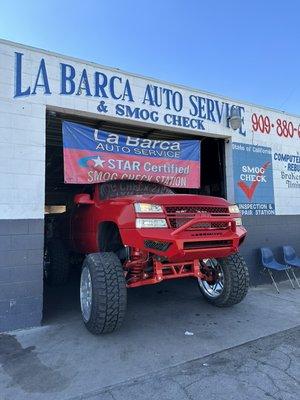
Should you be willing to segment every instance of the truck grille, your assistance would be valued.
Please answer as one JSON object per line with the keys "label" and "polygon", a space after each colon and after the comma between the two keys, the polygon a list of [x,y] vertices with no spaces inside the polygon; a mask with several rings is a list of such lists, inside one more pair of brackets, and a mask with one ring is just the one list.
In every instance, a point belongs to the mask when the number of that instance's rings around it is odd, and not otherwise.
{"label": "truck grille", "polygon": [[[208,214],[214,216],[230,216],[229,211],[227,207],[201,206],[171,206],[173,207],[166,206],[165,208],[167,216],[168,221],[170,225],[173,229],[177,229],[191,220],[195,217],[197,213]],[[192,226],[186,230],[192,231],[197,230],[205,229],[214,230],[223,230],[228,228],[228,222],[216,222],[202,222]]]}

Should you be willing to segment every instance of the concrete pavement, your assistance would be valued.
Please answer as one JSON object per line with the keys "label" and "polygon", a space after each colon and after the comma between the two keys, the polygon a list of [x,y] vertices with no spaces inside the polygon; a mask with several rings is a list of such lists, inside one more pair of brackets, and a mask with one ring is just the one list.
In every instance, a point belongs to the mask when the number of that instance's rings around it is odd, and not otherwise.
{"label": "concrete pavement", "polygon": [[[270,285],[251,289],[244,302],[232,308],[220,309],[207,304],[201,296],[193,280],[162,283],[155,286],[134,289],[129,292],[129,301],[126,321],[122,329],[114,334],[96,337],[88,333],[82,324],[80,317],[76,284],[60,291],[56,289],[48,294],[48,303],[52,307],[46,307],[45,325],[40,328],[13,332],[0,336],[0,361],[2,365],[0,372],[0,399],[7,400],[45,399],[50,400],[80,399],[90,398],[111,399],[112,394],[118,400],[125,389],[116,388],[119,392],[118,396],[106,387],[113,387],[123,382],[129,382],[125,390],[131,390],[133,381],[141,378],[140,384],[146,396],[151,394],[151,399],[176,399],[171,392],[179,390],[180,382],[166,381],[166,385],[159,384],[159,379],[169,379],[170,369],[177,365],[179,369],[187,363],[224,351],[257,339],[295,327],[300,324],[300,289],[296,290],[290,289],[286,282],[280,285],[281,291],[279,296]],[[141,397],[141,392],[136,388],[121,399],[145,399],[150,397]],[[159,371],[166,371],[166,376],[160,375],[149,384],[146,378]],[[233,378],[226,375],[227,364],[223,363],[224,373],[229,384]],[[215,377],[210,375],[211,389],[217,386],[214,382]],[[185,336],[185,331],[193,332],[194,336]],[[190,376],[195,373],[192,363]],[[217,374],[222,373],[222,364]],[[152,393],[149,386],[153,386]],[[197,397],[186,397],[192,399]]]}
{"label": "concrete pavement", "polygon": [[[129,381],[120,385],[115,385],[97,393],[92,393],[83,397],[87,400],[122,400],[127,399],[150,400],[263,400],[299,400],[300,394],[300,328],[298,327],[253,341],[215,354],[169,368],[161,372]],[[71,400],[77,400],[84,398],[79,396]]]}

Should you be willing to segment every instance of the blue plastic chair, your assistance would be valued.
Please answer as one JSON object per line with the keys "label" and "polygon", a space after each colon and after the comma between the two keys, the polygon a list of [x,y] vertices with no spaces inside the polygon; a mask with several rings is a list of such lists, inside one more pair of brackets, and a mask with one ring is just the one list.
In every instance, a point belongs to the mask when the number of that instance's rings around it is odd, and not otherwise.
{"label": "blue plastic chair", "polygon": [[283,246],[283,252],[284,258],[286,265],[290,266],[294,278],[297,283],[299,288],[300,288],[300,284],[299,281],[296,276],[293,268],[300,268],[300,257],[297,257],[294,248],[291,246],[285,245],[287,246]]}
{"label": "blue plastic chair", "polygon": [[286,274],[294,290],[296,288],[295,287],[289,274],[287,271],[291,269],[289,265],[287,265],[281,264],[276,261],[273,253],[270,248],[264,247],[259,250],[261,250],[262,264],[269,274],[272,281],[278,293],[279,293],[279,289],[274,278],[272,270],[273,271],[285,271]]}

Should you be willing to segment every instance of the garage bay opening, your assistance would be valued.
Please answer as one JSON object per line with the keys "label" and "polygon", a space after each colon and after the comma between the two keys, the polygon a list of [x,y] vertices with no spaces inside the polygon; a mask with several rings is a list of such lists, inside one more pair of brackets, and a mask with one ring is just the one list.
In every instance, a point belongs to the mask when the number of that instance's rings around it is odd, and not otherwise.
{"label": "garage bay opening", "polygon": [[[65,114],[48,110],[47,114],[46,135],[46,173],[45,196],[45,245],[44,268],[45,283],[44,288],[44,320],[46,324],[52,321],[64,320],[65,316],[79,315],[80,311],[79,282],[84,256],[66,250],[64,238],[68,237],[70,229],[70,216],[82,204],[94,201],[94,185],[88,184],[64,184],[64,165],[62,135],[62,127],[63,121],[73,122],[113,134],[120,134],[130,136],[132,142],[138,142],[140,138],[147,138],[153,140],[196,140],[201,141],[201,189],[185,189],[171,188],[177,194],[200,194],[226,198],[224,140],[211,137],[159,130],[134,126],[126,124],[115,124],[97,119],[88,118],[77,115]],[[115,237],[111,226],[103,225],[102,246],[109,248],[118,242],[119,238]],[[77,238],[77,243],[84,243],[86,239],[84,235],[80,233],[81,225],[72,218],[72,228]],[[137,277],[131,270],[128,280],[128,286],[133,285],[137,282]],[[186,267],[181,272],[192,275],[196,267],[194,264]],[[180,272],[177,269],[170,266],[165,268],[167,274]],[[122,251],[121,258],[126,256],[126,249],[118,247],[117,251]],[[113,189],[108,186],[105,190],[106,195]],[[149,241],[149,246],[158,246],[158,244]],[[150,163],[146,168],[158,168]],[[163,149],[163,151],[175,151],[175,149]],[[127,170],[124,162],[121,167]],[[188,250],[191,243],[185,245]],[[122,161],[114,160],[115,164]],[[101,158],[96,162],[101,163]],[[179,227],[175,224],[174,229]]]}

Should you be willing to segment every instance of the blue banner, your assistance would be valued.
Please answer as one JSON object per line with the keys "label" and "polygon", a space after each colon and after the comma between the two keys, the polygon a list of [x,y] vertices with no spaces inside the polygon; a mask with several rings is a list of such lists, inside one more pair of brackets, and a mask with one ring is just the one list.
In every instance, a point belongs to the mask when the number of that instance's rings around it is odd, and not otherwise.
{"label": "blue banner", "polygon": [[126,179],[151,181],[174,187],[200,188],[200,140],[181,140],[177,141],[148,139],[104,131],[96,129],[76,123],[63,121],[64,173],[66,183],[94,183],[117,179]]}

